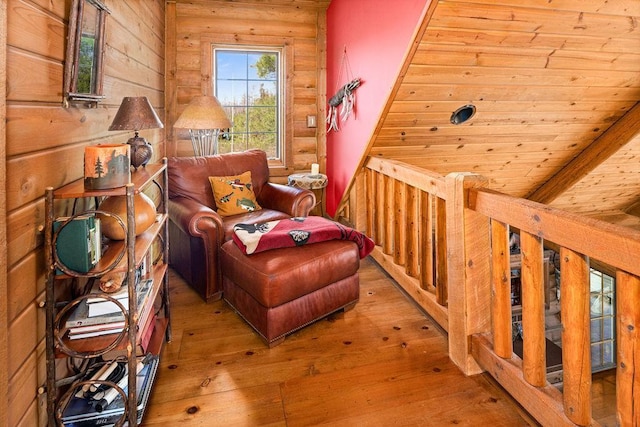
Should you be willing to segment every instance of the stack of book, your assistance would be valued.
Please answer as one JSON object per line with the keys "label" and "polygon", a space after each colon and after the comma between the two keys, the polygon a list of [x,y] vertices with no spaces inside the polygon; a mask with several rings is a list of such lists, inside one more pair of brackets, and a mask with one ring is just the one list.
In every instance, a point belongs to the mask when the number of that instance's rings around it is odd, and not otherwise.
{"label": "stack of book", "polygon": [[[124,315],[119,306],[114,302],[98,296],[101,292],[97,280],[88,297],[83,299],[75,308],[66,321],[65,326],[68,332],[68,338],[72,340],[95,337],[104,335],[120,333],[125,326]],[[137,303],[140,325],[150,317],[153,310],[153,304],[147,304],[147,300],[153,285],[153,279],[144,279],[139,282],[136,289]],[[126,285],[117,292],[109,295],[120,303],[128,311],[128,289]]]}

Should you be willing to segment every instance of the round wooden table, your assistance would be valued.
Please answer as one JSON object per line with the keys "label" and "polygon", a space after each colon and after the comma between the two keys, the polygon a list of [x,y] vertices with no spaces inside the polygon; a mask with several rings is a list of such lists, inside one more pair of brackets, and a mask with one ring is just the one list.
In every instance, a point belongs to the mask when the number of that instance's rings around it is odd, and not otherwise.
{"label": "round wooden table", "polygon": [[315,192],[313,193],[319,192],[319,200],[314,207],[320,206],[320,212],[321,216],[324,216],[324,192],[328,182],[328,176],[323,174],[297,173],[288,176],[288,185],[308,189]]}

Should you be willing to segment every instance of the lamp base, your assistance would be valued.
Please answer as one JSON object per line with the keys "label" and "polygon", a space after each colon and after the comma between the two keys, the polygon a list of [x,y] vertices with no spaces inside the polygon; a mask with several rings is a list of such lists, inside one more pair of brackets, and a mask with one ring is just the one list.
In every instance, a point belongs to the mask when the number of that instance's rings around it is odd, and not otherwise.
{"label": "lamp base", "polygon": [[195,156],[209,156],[218,154],[218,141],[219,129],[189,129],[189,131]]}
{"label": "lamp base", "polygon": [[131,164],[134,168],[134,170],[141,166],[143,167],[150,161],[153,154],[153,148],[149,142],[145,138],[137,136],[136,132],[136,136],[128,140],[127,143],[131,148]]}

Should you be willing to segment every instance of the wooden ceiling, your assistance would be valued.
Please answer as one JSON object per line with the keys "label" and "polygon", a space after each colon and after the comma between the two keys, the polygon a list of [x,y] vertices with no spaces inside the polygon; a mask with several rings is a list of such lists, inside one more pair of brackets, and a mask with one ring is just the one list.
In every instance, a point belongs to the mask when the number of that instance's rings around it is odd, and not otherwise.
{"label": "wooden ceiling", "polygon": [[[443,0],[431,2],[399,78],[368,148],[368,154],[399,160],[444,174],[456,171],[476,172],[489,178],[491,188],[514,196],[525,197],[565,209],[632,226],[640,226],[640,95],[640,0]],[[452,112],[468,103],[476,106],[476,114],[464,124],[455,125],[450,122]]]}

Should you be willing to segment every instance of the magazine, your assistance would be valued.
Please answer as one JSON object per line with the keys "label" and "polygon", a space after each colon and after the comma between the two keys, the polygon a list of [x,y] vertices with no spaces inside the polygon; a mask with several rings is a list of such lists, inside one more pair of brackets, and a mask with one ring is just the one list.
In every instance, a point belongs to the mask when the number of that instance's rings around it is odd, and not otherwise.
{"label": "magazine", "polygon": [[[107,406],[103,408],[99,405],[98,400],[85,399],[81,397],[73,396],[69,401],[63,412],[62,419],[63,424],[68,427],[111,426],[118,422],[124,412],[125,402],[120,394],[116,393],[117,395],[113,401]],[[137,375],[137,379],[136,383],[138,403],[137,410],[137,423],[141,423],[142,418],[146,407],[156,374],[159,361],[159,357],[154,355],[148,355],[138,360],[143,364]],[[127,394],[127,386],[123,387],[123,391]],[[126,383],[126,374],[124,378]]]}

